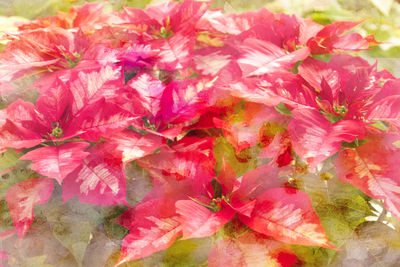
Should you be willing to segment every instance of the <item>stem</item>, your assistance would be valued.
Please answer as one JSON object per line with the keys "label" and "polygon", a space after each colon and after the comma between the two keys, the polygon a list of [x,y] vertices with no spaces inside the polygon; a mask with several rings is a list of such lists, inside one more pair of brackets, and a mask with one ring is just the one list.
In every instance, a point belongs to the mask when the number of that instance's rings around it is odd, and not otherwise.
{"label": "stem", "polygon": [[193,198],[189,196],[187,197],[198,204],[210,209],[214,210],[214,207],[211,206],[203,203],[199,201],[198,200]]}
{"label": "stem", "polygon": [[330,195],[329,194],[328,181],[326,180],[324,180],[324,182],[327,198],[328,202],[331,202]]}
{"label": "stem", "polygon": [[380,214],[377,220],[379,222],[383,222],[386,218],[387,214],[387,210],[385,209],[384,208],[381,214]]}
{"label": "stem", "polygon": [[73,139],[68,139],[64,141],[66,142],[81,142],[85,141],[85,140],[78,138],[71,138]]}

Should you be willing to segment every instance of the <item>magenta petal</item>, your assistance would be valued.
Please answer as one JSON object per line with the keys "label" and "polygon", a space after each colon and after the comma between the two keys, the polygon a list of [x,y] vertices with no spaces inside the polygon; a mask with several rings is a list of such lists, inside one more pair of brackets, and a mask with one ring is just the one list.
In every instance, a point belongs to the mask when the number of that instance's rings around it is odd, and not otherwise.
{"label": "magenta petal", "polygon": [[180,221],[182,225],[183,239],[200,238],[210,236],[217,232],[220,229],[235,216],[235,212],[229,208],[225,208],[219,211],[214,213],[209,210],[205,207],[191,200],[181,200],[176,202],[176,211],[180,216]]}
{"label": "magenta petal", "polygon": [[56,179],[60,185],[64,178],[76,168],[80,165],[82,161],[89,153],[84,151],[89,145],[89,143],[75,142],[71,143],[66,143],[59,146],[43,147],[38,148],[29,152],[19,159],[34,161],[33,162],[31,169],[45,176]]}
{"label": "magenta petal", "polygon": [[241,46],[242,54],[241,58],[238,59],[238,63],[242,70],[245,77],[265,74],[284,70],[288,70],[293,67],[295,63],[306,58],[309,54],[309,48],[303,48],[295,51],[289,54],[286,53],[286,51],[272,43],[257,39],[247,38]]}
{"label": "magenta petal", "polygon": [[292,142],[295,151],[299,156],[307,161],[312,169],[319,163],[339,151],[342,145],[342,141],[350,142],[357,138],[362,139],[364,132],[361,122],[350,120],[342,120],[334,124],[332,124],[320,114],[316,111],[309,109],[296,109],[292,111],[294,116],[294,117],[289,124],[288,129]]}
{"label": "magenta petal", "polygon": [[[340,181],[349,183],[358,188],[371,197],[377,199],[384,199],[383,206],[400,219],[400,172],[398,167],[400,163],[400,149],[391,143],[392,137],[388,134],[381,134],[378,136],[367,136],[368,142],[356,148],[347,148],[339,152],[335,162],[335,165]],[[399,140],[399,136],[394,136],[395,140]]]}
{"label": "magenta petal", "polygon": [[171,246],[179,235],[181,235],[181,228],[178,216],[175,212],[174,202],[167,199],[155,199],[138,204],[138,205],[133,208],[135,216],[129,227],[130,232],[122,241],[121,255],[117,265],[136,259],[146,257],[158,251],[163,250]]}
{"label": "magenta petal", "polygon": [[145,156],[152,153],[162,145],[162,139],[160,136],[149,134],[143,136],[135,132],[129,130],[125,130],[112,136],[109,140],[111,146],[115,146],[117,151],[122,152],[122,162],[129,162]]}
{"label": "magenta petal", "polygon": [[144,73],[134,78],[129,81],[128,86],[132,88],[132,89],[138,93],[138,97],[144,108],[154,116],[156,116],[160,108],[161,97],[164,90],[166,86],[159,80],[154,78],[148,74]]}
{"label": "magenta petal", "polygon": [[320,246],[328,248],[335,248],[328,240],[322,225],[317,215],[312,208],[311,201],[306,193],[290,188],[275,188],[267,191],[262,195],[257,198],[257,203],[254,208],[254,211],[250,217],[243,216],[239,216],[240,220],[255,231],[264,234],[282,242],[302,245],[315,246]]}
{"label": "magenta petal", "polygon": [[78,197],[81,202],[97,205],[127,204],[126,199],[126,180],[125,173],[122,162],[120,158],[116,158],[103,149],[101,145],[99,145],[87,150],[91,154],[85,158],[78,167],[65,178],[63,182],[63,193],[62,197],[64,202],[76,196]]}

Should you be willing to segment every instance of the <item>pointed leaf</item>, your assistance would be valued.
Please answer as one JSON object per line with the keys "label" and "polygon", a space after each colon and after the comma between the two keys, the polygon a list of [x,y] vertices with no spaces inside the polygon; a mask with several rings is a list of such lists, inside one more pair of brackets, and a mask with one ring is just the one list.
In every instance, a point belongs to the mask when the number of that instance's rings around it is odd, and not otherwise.
{"label": "pointed leaf", "polygon": [[36,109],[35,105],[30,102],[26,102],[18,98],[17,100],[10,104],[6,109],[2,110],[5,113],[2,113],[0,119],[8,119],[17,125],[29,129],[33,131],[41,131],[46,130],[46,126],[43,124],[43,120]]}
{"label": "pointed leaf", "polygon": [[218,176],[215,178],[218,182],[221,185],[223,194],[225,194],[232,191],[234,184],[236,180],[236,174],[234,170],[230,164],[226,160],[224,155],[222,155],[222,158],[221,169]]}
{"label": "pointed leaf", "polygon": [[219,10],[208,10],[203,16],[199,22],[196,26],[201,29],[204,30],[204,29],[208,31],[232,35],[237,35],[244,31],[248,30],[252,27],[256,25],[265,23],[267,17],[269,19],[275,15],[269,11],[265,7],[255,11],[251,11],[240,13],[224,13]]}
{"label": "pointed leaf", "polygon": [[191,27],[193,27],[208,9],[212,1],[203,1],[185,0],[180,6],[178,12],[172,17],[171,22],[173,30],[176,31],[187,29],[192,30]]}
{"label": "pointed leaf", "polygon": [[301,107],[306,108],[315,107],[315,93],[306,87],[300,76],[292,73],[284,72],[277,72],[271,74],[265,75],[260,79],[242,79],[237,82],[228,81],[229,85],[227,89],[231,92],[232,95],[246,100],[246,101],[263,104],[269,106],[275,106],[283,103],[294,108]]}
{"label": "pointed leaf", "polygon": [[122,243],[122,251],[117,266],[123,263],[136,259],[146,257],[158,251],[163,250],[171,246],[179,235],[181,235],[181,228],[178,215],[175,212],[175,203],[167,199],[155,199],[140,204],[135,207],[135,216],[130,226],[130,232],[124,239]]}
{"label": "pointed leaf", "polygon": [[308,40],[307,45],[311,48],[311,53],[316,54],[325,54],[332,53],[358,51],[367,50],[369,47],[369,43],[366,37],[365,40],[361,35],[357,33],[353,33],[342,36],[345,32],[350,30],[356,26],[361,23],[358,21],[339,21],[328,25],[318,32],[316,36]]}
{"label": "pointed leaf", "polygon": [[116,145],[116,150],[122,153],[122,162],[129,162],[145,156],[152,153],[162,145],[162,138],[156,135],[149,134],[143,136],[135,132],[129,130],[125,130],[121,132],[112,136],[109,140],[111,145]]}
{"label": "pointed leaf", "polygon": [[180,135],[183,131],[183,126],[179,126],[175,127],[169,128],[159,131],[161,132],[151,130],[147,128],[144,130],[147,131],[149,133],[162,137],[166,138],[170,140],[173,140]]}
{"label": "pointed leaf", "polygon": [[[199,173],[211,175],[213,177],[215,176],[214,165],[215,161],[213,151],[213,147],[214,139],[212,138],[186,137],[175,143],[170,147],[162,147],[160,153],[150,155],[140,160],[139,164],[150,169],[158,169],[163,170],[164,173],[175,176],[177,180],[180,180],[188,178],[192,179],[195,177],[200,178],[201,175],[197,176]],[[197,164],[203,167],[201,168],[196,168]]]}
{"label": "pointed leaf", "polygon": [[239,216],[240,220],[254,230],[258,232],[269,236],[279,241],[287,243],[311,246],[319,246],[329,248],[335,248],[328,240],[322,225],[318,217],[312,207],[310,199],[306,193],[290,188],[275,188],[267,191],[262,195],[257,198],[257,203],[255,206],[251,217]]}
{"label": "pointed leaf", "polygon": [[16,34],[12,34],[8,37],[13,40],[7,44],[0,56],[0,80],[9,81],[18,78],[24,74],[29,73],[37,69],[46,71],[53,68],[65,68],[68,61],[76,59],[75,53],[80,53],[83,47],[81,42],[79,42],[82,37],[79,33],[66,30],[59,27],[47,27],[38,29],[23,31]]}
{"label": "pointed leaf", "polygon": [[233,58],[231,54],[232,51],[225,49],[224,50],[220,49],[205,48],[195,52],[195,54],[193,57],[194,62],[196,71],[203,75],[209,75],[214,76],[223,68],[230,63]]}
{"label": "pointed leaf", "polygon": [[187,123],[196,118],[202,113],[203,113],[209,102],[212,88],[214,81],[195,79],[190,79],[182,81],[176,81],[169,83],[163,94],[161,101],[161,110],[159,113],[165,121],[174,124],[183,123]]}
{"label": "pointed leaf", "polygon": [[92,232],[94,227],[87,221],[74,221],[75,218],[71,216],[71,218],[56,223],[53,228],[53,235],[63,246],[69,250],[76,260],[81,267],[82,263],[84,257],[86,248],[88,245],[92,237]]}
{"label": "pointed leaf", "polygon": [[389,96],[377,102],[371,106],[367,114],[367,119],[377,121],[375,120],[384,121],[398,129],[400,132],[400,95],[392,95],[394,96]]}
{"label": "pointed leaf", "polygon": [[146,8],[145,13],[151,18],[157,20],[157,22],[162,26],[163,22],[173,15],[177,14],[176,13],[179,9],[180,3],[178,2],[164,2],[164,3],[157,5],[150,5]]}
{"label": "pointed leaf", "polygon": [[299,67],[299,73],[317,92],[321,93],[325,88],[321,87],[324,80],[327,84],[328,88],[332,90],[329,92],[325,92],[324,95],[331,95],[330,99],[326,99],[331,102],[337,97],[341,84],[340,85],[341,80],[338,72],[331,68],[328,63],[311,58],[307,58]]}
{"label": "pointed leaf", "polygon": [[29,152],[19,159],[34,161],[33,162],[31,169],[45,176],[56,179],[60,185],[64,178],[70,173],[77,167],[81,164],[81,162],[89,153],[84,151],[89,145],[88,143],[76,142],[66,143],[59,146],[43,147],[38,148]]}
{"label": "pointed leaf", "polygon": [[125,173],[121,159],[117,158],[110,154],[100,145],[91,148],[87,151],[91,154],[85,158],[78,167],[65,178],[63,182],[63,203],[76,196],[77,196],[81,202],[90,204],[99,205],[127,204],[126,199],[126,180]]}
{"label": "pointed leaf", "polygon": [[10,43],[4,48],[0,58],[0,80],[3,82],[10,82],[26,73],[31,69],[35,67],[42,67],[50,65],[57,63],[60,59],[48,58],[44,58],[37,48],[30,45],[22,45],[12,41],[12,44]]}
{"label": "pointed leaf", "polygon": [[39,87],[38,91],[41,95],[36,101],[36,105],[39,112],[44,115],[47,121],[54,122],[62,122],[63,119],[68,116],[71,111],[69,109],[72,100],[70,91],[66,85],[60,78],[56,77],[54,81],[48,84],[44,87]]}
{"label": "pointed leaf", "polygon": [[154,154],[138,159],[138,162],[140,166],[148,170],[153,179],[169,188],[171,186],[176,186],[175,183],[183,182],[185,181],[190,184],[190,191],[177,193],[177,195],[182,194],[187,195],[185,194],[197,195],[204,191],[204,185],[208,184],[215,175],[214,166],[215,162],[213,158],[205,155],[195,150],[184,152],[167,151],[163,149],[160,153]]}
{"label": "pointed leaf", "polygon": [[183,239],[200,238],[210,236],[217,232],[220,229],[227,223],[235,216],[235,212],[229,208],[225,208],[221,210],[214,213],[205,207],[191,200],[181,200],[176,202],[176,211],[180,216],[180,220],[182,227],[183,235]]}
{"label": "pointed leaf", "polygon": [[34,217],[34,206],[38,204],[43,204],[48,201],[52,194],[54,185],[52,180],[43,178],[38,178],[36,179],[31,179],[23,181],[13,186],[8,190],[5,198],[9,206],[10,214],[17,232],[20,239],[25,235],[33,221]]}
{"label": "pointed leaf", "polygon": [[82,6],[72,7],[69,12],[73,17],[73,22],[71,26],[72,27],[79,27],[85,29],[89,28],[90,29],[91,27],[95,28],[97,24],[101,23],[106,17],[102,15],[102,12],[104,8],[105,4],[106,3],[87,3],[83,5]]}
{"label": "pointed leaf", "polygon": [[373,136],[370,141],[354,149],[345,149],[340,152],[336,160],[335,165],[339,179],[343,182],[348,182],[355,186],[373,198],[384,200],[384,206],[397,217],[400,218],[400,178],[399,174],[400,154],[400,150],[392,144],[388,143],[391,138],[386,135],[381,136]]}
{"label": "pointed leaf", "polygon": [[109,102],[103,98],[96,102],[83,108],[78,115],[65,126],[65,136],[73,136],[78,135],[82,138],[91,141],[97,142],[100,137],[108,137],[124,129],[137,119],[137,116],[135,116],[129,112],[121,108],[119,105]]}
{"label": "pointed leaf", "polygon": [[129,81],[128,86],[134,89],[138,93],[138,97],[144,108],[146,109],[155,117],[160,109],[160,103],[162,94],[166,86],[159,80],[154,78],[148,74],[145,73],[133,78]]}
{"label": "pointed leaf", "polygon": [[294,117],[289,124],[288,131],[291,138],[294,149],[299,156],[307,161],[312,169],[319,163],[339,151],[342,145],[342,141],[351,142],[356,138],[362,139],[364,130],[362,125],[360,122],[351,120],[342,120],[334,124],[332,124],[320,114],[316,111],[309,109],[296,109],[292,111]]}
{"label": "pointed leaf", "polygon": [[266,191],[272,188],[282,187],[283,183],[280,178],[288,173],[288,169],[282,168],[277,168],[271,164],[265,164],[255,168],[251,170],[241,177],[236,180],[235,185],[233,189],[233,194],[232,198],[236,200],[238,199],[240,200],[238,204],[242,203],[243,198],[248,198],[255,199]]}
{"label": "pointed leaf", "polygon": [[111,98],[116,96],[116,90],[123,85],[120,69],[111,65],[107,65],[103,67],[93,67],[86,69],[73,71],[68,78],[68,85],[72,94],[73,101],[72,104],[72,115],[75,116],[81,115],[87,105],[92,104],[102,98]]}
{"label": "pointed leaf", "polygon": [[192,34],[185,34],[181,32],[173,33],[173,36],[167,39],[161,38],[155,40],[152,44],[153,49],[160,49],[159,55],[159,59],[156,65],[160,68],[172,71],[178,69],[183,69],[187,68],[192,58],[191,55],[194,48],[195,39]]}
{"label": "pointed leaf", "polygon": [[39,144],[43,141],[42,136],[25,128],[20,127],[16,125],[7,119],[5,123],[0,127],[0,152],[4,149],[11,148],[19,149],[24,148],[29,148]]}
{"label": "pointed leaf", "polygon": [[238,63],[245,77],[257,75],[261,75],[283,70],[288,70],[293,67],[295,63],[306,58],[309,53],[309,48],[303,48],[288,54],[281,48],[269,42],[263,41],[258,39],[248,38],[243,43],[241,46],[242,53],[242,57],[238,59]]}

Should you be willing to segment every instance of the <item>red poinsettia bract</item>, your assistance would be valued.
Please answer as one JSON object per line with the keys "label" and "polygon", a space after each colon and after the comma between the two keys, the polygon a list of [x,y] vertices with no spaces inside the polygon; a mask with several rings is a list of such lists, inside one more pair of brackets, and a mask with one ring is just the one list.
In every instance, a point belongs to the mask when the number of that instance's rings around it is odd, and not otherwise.
{"label": "red poinsettia bract", "polygon": [[[298,260],[290,244],[336,249],[330,241],[306,191],[295,181],[298,173],[314,172],[328,159],[335,157],[335,166],[339,179],[357,187],[370,197],[383,200],[384,207],[400,218],[398,165],[400,132],[400,82],[395,77],[360,58],[343,54],[368,49],[377,43],[371,36],[363,37],[357,33],[347,33],[360,22],[337,22],[324,26],[312,21],[285,14],[275,14],[265,9],[237,14],[225,14],[219,10],[210,10],[210,2],[186,0],[181,3],[171,2],[140,9],[126,7],[120,12],[101,13],[105,4],[89,4],[21,25],[18,31],[6,35],[8,42],[0,54],[0,90],[4,104],[0,112],[0,152],[15,149],[21,160],[28,161],[36,176],[19,182],[9,188],[5,197],[16,232],[21,239],[26,234],[34,219],[34,206],[46,203],[52,196],[55,179],[62,192],[62,200],[66,202],[73,198],[92,205],[125,205],[130,208],[115,220],[130,231],[122,241],[120,258],[116,265],[145,257],[168,248],[178,240],[214,236],[215,240],[209,252],[208,261],[209,266],[290,266]],[[135,206],[128,195],[127,171],[132,164],[151,177],[152,187]],[[333,54],[327,62],[316,59],[317,54]],[[30,83],[24,90],[17,90],[22,82]],[[8,257],[7,252],[0,250],[0,258]],[[39,95],[28,99],[26,92]]]}

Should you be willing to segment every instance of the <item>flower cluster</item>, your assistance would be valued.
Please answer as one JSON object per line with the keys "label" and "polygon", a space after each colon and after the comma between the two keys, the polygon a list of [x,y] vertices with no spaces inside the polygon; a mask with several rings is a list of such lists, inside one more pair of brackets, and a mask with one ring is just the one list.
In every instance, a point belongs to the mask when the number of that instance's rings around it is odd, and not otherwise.
{"label": "flower cluster", "polygon": [[[320,220],[314,211],[309,197],[296,183],[296,174],[317,172],[321,163],[335,157],[335,168],[341,181],[350,183],[371,197],[384,200],[384,207],[400,218],[400,148],[400,82],[388,72],[346,53],[365,50],[378,43],[372,37],[348,32],[360,22],[338,22],[325,26],[294,16],[272,13],[265,9],[238,14],[225,14],[218,10],[209,10],[209,2],[186,0],[181,3],[171,2],[145,9],[126,8],[120,12],[101,13],[105,4],[89,4],[21,25],[17,32],[7,34],[8,43],[0,54],[0,91],[4,108],[0,110],[0,151],[15,150],[21,154],[21,160],[32,161],[31,168],[39,175],[13,185],[5,196],[18,237],[23,238],[34,220],[34,205],[46,203],[52,195],[55,183],[62,187],[62,198],[64,202],[76,197],[83,203],[98,205],[126,204],[129,208],[117,221],[129,230],[129,234],[123,239],[119,264],[148,256],[169,247],[178,239],[200,238],[214,235],[222,228],[230,229],[217,237],[209,253],[208,266],[251,266],[255,262],[264,266],[289,266],[298,261],[289,244],[335,248],[328,240]],[[126,167],[134,162],[149,173],[153,187],[138,204],[131,206],[126,195]],[[16,90],[16,81],[28,80],[32,83],[23,92]],[[37,99],[23,99],[26,91],[38,91]]]}

